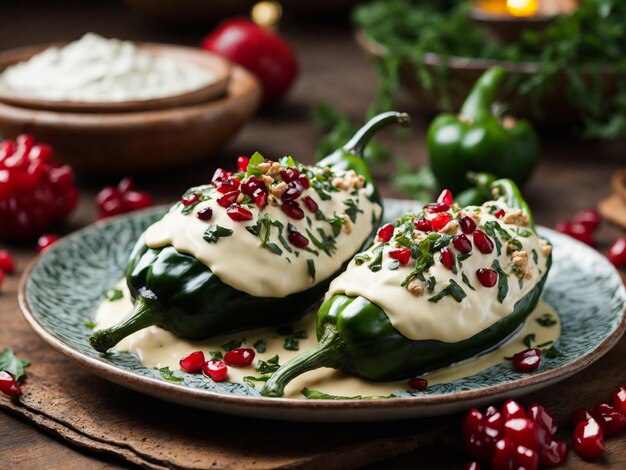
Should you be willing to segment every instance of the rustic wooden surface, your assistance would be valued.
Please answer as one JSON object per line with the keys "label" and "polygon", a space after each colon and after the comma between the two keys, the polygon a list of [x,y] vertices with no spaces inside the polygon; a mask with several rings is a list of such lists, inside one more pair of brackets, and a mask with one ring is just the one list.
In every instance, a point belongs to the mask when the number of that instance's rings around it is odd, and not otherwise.
{"label": "rustic wooden surface", "polygon": [[[426,468],[459,468],[466,457],[457,449],[459,416],[387,424],[331,425],[285,424],[235,418],[183,408],[136,394],[86,373],[39,341],[21,318],[16,301],[17,275],[8,277],[0,297],[0,348],[8,346],[32,361],[22,405],[11,405],[3,398],[2,406],[14,408],[12,413],[0,412],[0,468],[97,469],[122,468],[130,465],[181,466],[176,453],[191,445],[199,462],[186,462],[189,467],[231,466],[263,468],[278,465],[352,467],[368,464],[390,468],[413,468],[417,463]],[[352,41],[349,29],[340,22],[328,25],[293,22],[285,25],[285,34],[293,41],[302,65],[301,77],[290,98],[280,107],[257,117],[228,147],[202,165],[164,174],[136,176],[138,187],[152,191],[157,203],[172,201],[188,186],[204,181],[215,166],[239,154],[248,154],[257,149],[270,157],[289,153],[304,161],[311,161],[318,133],[308,118],[311,109],[318,101],[328,101],[360,120],[377,82],[371,67]],[[24,1],[1,4],[1,12],[6,21],[0,31],[0,49],[41,42],[73,39],[87,31],[131,39],[195,44],[203,31],[169,28],[141,19],[112,2],[51,2],[39,3]],[[626,163],[625,146],[578,142],[566,133],[544,135],[543,159],[526,193],[539,223],[549,226],[583,208],[595,206],[608,193],[610,172]],[[571,431],[565,423],[570,410],[608,398],[615,385],[626,383],[626,339],[599,362],[575,377],[524,398],[524,405],[537,400],[554,412],[561,423],[561,439],[570,440]],[[424,132],[427,120],[405,95],[397,108],[409,111],[414,117],[413,131],[409,139],[391,142],[394,133],[386,133],[385,140],[417,167],[426,161]],[[82,202],[64,232],[94,221],[93,195],[106,181],[99,178],[80,176]],[[601,462],[585,463],[573,455],[568,462],[568,468],[624,468],[626,464],[626,436],[609,438],[606,456]],[[9,247],[17,256],[19,273],[34,254],[32,243]],[[623,232],[606,225],[599,232],[600,250]],[[385,181],[394,168],[377,169],[385,195],[396,195]],[[265,435],[261,443],[247,443],[247,433]]]}

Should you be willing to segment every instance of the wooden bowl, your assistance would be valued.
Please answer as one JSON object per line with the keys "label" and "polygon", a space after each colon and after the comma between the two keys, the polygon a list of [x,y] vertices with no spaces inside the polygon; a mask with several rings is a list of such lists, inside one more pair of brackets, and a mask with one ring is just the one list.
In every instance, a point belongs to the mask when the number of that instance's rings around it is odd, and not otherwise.
{"label": "wooden bowl", "polygon": [[[0,102],[26,108],[58,111],[88,113],[109,113],[132,112],[147,110],[172,108],[180,106],[202,103],[225,95],[230,77],[231,65],[228,61],[216,55],[196,48],[148,43],[137,43],[138,47],[156,56],[169,58],[182,62],[192,63],[197,66],[211,70],[215,75],[215,81],[201,88],[185,93],[167,97],[144,100],[112,102],[98,102],[49,100],[37,98],[0,87]],[[29,46],[5,51],[0,53],[0,72],[12,65],[29,59],[36,54],[51,47],[62,47],[68,43],[52,43],[43,45]]]}
{"label": "wooden bowl", "polygon": [[21,133],[31,133],[37,140],[52,144],[57,160],[71,164],[78,171],[119,174],[148,171],[176,167],[208,157],[236,134],[241,126],[253,116],[261,101],[261,88],[255,78],[241,67],[233,66],[227,93],[224,98],[204,103],[170,109],[123,113],[96,114],[92,113],[72,113],[36,110],[0,103],[0,133],[9,139]]}
{"label": "wooden bowl", "polygon": [[[567,78],[565,73],[560,73],[555,76],[552,85],[536,103],[528,98],[510,90],[509,83],[505,82],[501,87],[497,99],[507,104],[516,116],[530,119],[539,124],[546,126],[559,126],[575,124],[580,119],[577,109],[570,104],[567,95]],[[449,66],[449,79],[459,85],[450,90],[450,98],[453,109],[458,110],[481,74],[491,67],[500,66],[507,70],[510,81],[517,77],[528,78],[542,69],[541,63],[481,59],[477,58],[452,57],[446,58],[438,54],[428,53],[424,57],[424,65],[431,70],[444,66]],[[406,61],[400,65],[400,78],[402,85],[416,97],[423,110],[432,115],[444,111],[440,105],[441,96],[436,90],[430,91],[424,90],[416,74],[414,65]],[[615,92],[620,82],[626,81],[626,72],[617,70],[609,65],[598,70],[604,83],[605,96],[609,97]],[[357,31],[355,35],[356,41],[367,54],[377,62],[389,54],[385,46],[369,38],[361,31]],[[594,78],[593,73],[582,71],[582,79],[590,84]]]}

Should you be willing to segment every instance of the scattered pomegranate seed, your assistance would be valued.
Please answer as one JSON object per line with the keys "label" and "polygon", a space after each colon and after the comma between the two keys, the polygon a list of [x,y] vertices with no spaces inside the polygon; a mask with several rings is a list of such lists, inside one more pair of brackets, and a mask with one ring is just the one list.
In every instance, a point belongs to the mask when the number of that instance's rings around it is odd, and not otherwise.
{"label": "scattered pomegranate seed", "polygon": [[255,176],[251,176],[243,181],[240,186],[240,191],[249,196],[253,196],[254,192],[258,190],[262,190],[267,193],[267,189],[265,183]]}
{"label": "scattered pomegranate seed", "polygon": [[492,470],[511,470],[513,467],[513,460],[516,447],[515,443],[508,437],[504,437],[496,442],[494,446],[493,456],[491,460],[491,466]]}
{"label": "scattered pomegranate seed", "polygon": [[448,211],[451,207],[447,204],[438,202],[437,203],[433,203],[425,205],[425,209],[430,213],[440,213]]}
{"label": "scattered pomegranate seed", "polygon": [[579,408],[570,413],[569,420],[570,424],[574,427],[580,422],[588,420],[593,418],[591,411],[585,408]]}
{"label": "scattered pomegranate seed", "polygon": [[252,197],[256,205],[260,208],[264,208],[268,203],[268,195],[267,191],[263,188],[256,189]]}
{"label": "scattered pomegranate seed", "polygon": [[513,366],[518,372],[531,372],[535,370],[540,366],[541,362],[541,350],[537,348],[531,348],[533,349],[528,349],[514,355],[512,360]]}
{"label": "scattered pomegranate seed", "polygon": [[6,395],[13,397],[17,396],[21,394],[21,390],[18,383],[15,380],[12,375],[5,371],[0,371],[0,391]]}
{"label": "scattered pomegranate seed", "polygon": [[464,465],[464,470],[480,470],[480,467],[478,463],[479,462],[473,461],[466,463],[465,467]]}
{"label": "scattered pomegranate seed", "polygon": [[213,210],[209,207],[205,207],[197,212],[196,217],[201,220],[206,221],[210,220],[212,218],[213,214]]}
{"label": "scattered pomegranate seed", "polygon": [[439,231],[443,229],[451,220],[451,216],[447,213],[440,213],[432,219],[431,218],[432,230],[435,231]]}
{"label": "scattered pomegranate seed", "polygon": [[477,227],[475,222],[472,218],[468,216],[463,216],[459,221],[459,225],[464,234],[468,234],[472,233],[476,228]]}
{"label": "scattered pomegranate seed", "polygon": [[485,424],[502,432],[503,428],[504,420],[501,412],[494,406],[490,406],[485,412],[484,417]]}
{"label": "scattered pomegranate seed", "polygon": [[538,467],[538,463],[539,459],[538,454],[536,451],[525,447],[525,446],[520,445],[516,447],[513,457],[513,462],[515,467],[520,469],[531,470],[536,470]]}
{"label": "scattered pomegranate seed", "polygon": [[226,364],[237,367],[244,367],[248,366],[253,362],[255,355],[255,350],[248,348],[237,348],[239,349],[234,349],[226,353],[224,357]]}
{"label": "scattered pomegranate seed", "polygon": [[13,259],[8,250],[2,249],[0,252],[0,271],[3,271],[7,273],[13,273],[15,268],[15,264]]}
{"label": "scattered pomegranate seed", "polygon": [[609,247],[608,254],[608,258],[613,265],[620,267],[626,265],[626,238],[619,238]]}
{"label": "scattered pomegranate seed", "polygon": [[621,413],[626,415],[626,387],[622,386],[616,389],[612,397],[612,400],[614,408]]}
{"label": "scattered pomegranate seed", "polygon": [[560,465],[566,461],[569,453],[569,449],[566,443],[553,440],[549,444],[539,451],[539,464],[552,467],[555,467]]}
{"label": "scattered pomegranate seed", "polygon": [[295,168],[289,167],[287,167],[280,170],[281,179],[282,178],[286,183],[290,183],[296,180],[300,175],[300,173]]}
{"label": "scattered pomegranate seed", "polygon": [[282,204],[281,209],[291,218],[297,220],[302,220],[305,216],[304,211],[300,208],[298,203],[294,201],[287,201]]}
{"label": "scattered pomegranate seed", "polygon": [[503,405],[502,410],[504,421],[508,421],[512,419],[522,418],[526,418],[527,416],[525,411],[516,401],[512,400],[507,400]]}
{"label": "scattered pomegranate seed", "polygon": [[246,208],[239,205],[235,204],[230,206],[227,210],[227,214],[232,220],[237,222],[246,221],[252,220],[253,216],[252,212]]}
{"label": "scattered pomegranate seed", "polygon": [[186,356],[181,359],[179,363],[180,367],[184,372],[191,373],[197,373],[201,371],[204,365],[205,361],[205,354],[201,351],[195,351]]}
{"label": "scattered pomegranate seed", "polygon": [[217,203],[222,207],[227,208],[231,206],[233,204],[235,204],[240,194],[240,190],[236,190],[227,193],[217,199]]}
{"label": "scattered pomegranate seed", "polygon": [[229,177],[221,180],[215,183],[216,190],[220,193],[225,194],[236,190],[240,188],[240,183],[238,179],[233,177]]}
{"label": "scattered pomegranate seed", "polygon": [[29,160],[33,161],[34,160],[38,160],[44,163],[48,163],[52,159],[53,155],[53,151],[52,147],[46,144],[35,144],[31,149],[28,154]]}
{"label": "scattered pomegranate seed", "polygon": [[582,225],[590,232],[597,230],[601,222],[601,217],[598,211],[593,209],[589,209],[587,210],[583,210],[576,213],[571,221],[578,223]]}
{"label": "scattered pomegranate seed", "polygon": [[473,241],[476,246],[480,252],[484,254],[488,254],[492,252],[494,248],[494,243],[483,231],[479,230],[475,230],[473,233]]}
{"label": "scattered pomegranate seed", "polygon": [[133,191],[129,191],[123,194],[122,193],[122,198],[126,205],[127,211],[125,212],[132,211],[142,209],[148,207],[152,205],[152,197],[146,192]]}
{"label": "scattered pomegranate seed", "polygon": [[411,250],[407,248],[400,248],[398,249],[394,249],[389,251],[389,257],[400,262],[400,264],[405,265],[408,263],[411,257]]}
{"label": "scattered pomegranate seed", "polygon": [[462,428],[462,432],[464,440],[468,439],[470,434],[478,429],[482,425],[483,415],[478,409],[472,408],[468,412],[463,423]]}
{"label": "scattered pomegranate seed", "polygon": [[307,247],[309,244],[309,240],[303,235],[300,232],[296,231],[289,231],[288,235],[288,239],[290,243],[297,247],[302,249]]}
{"label": "scattered pomegranate seed", "polygon": [[611,406],[605,403],[600,403],[595,406],[591,412],[594,419],[598,422],[602,429],[604,435],[606,436],[614,434],[620,431],[626,427],[626,416],[616,410]]}
{"label": "scattered pomegranate seed", "polygon": [[[305,196],[303,199],[304,204],[310,212],[315,213],[317,212],[318,208],[318,204],[309,196]],[[388,224],[386,225],[391,225],[389,224]]]}
{"label": "scattered pomegranate seed", "polygon": [[425,218],[415,219],[414,224],[416,229],[425,232],[429,232],[433,230],[433,226],[431,220]]}
{"label": "scattered pomegranate seed", "polygon": [[52,245],[57,241],[58,241],[60,237],[56,235],[50,234],[45,234],[38,238],[37,243],[38,253],[40,253]]}
{"label": "scattered pomegranate seed", "polygon": [[505,215],[505,211],[503,209],[499,209],[494,212],[494,216],[499,219],[503,217]]}
{"label": "scattered pomegranate seed", "polygon": [[547,410],[542,406],[537,403],[532,403],[528,408],[528,417],[533,421],[542,425],[549,433],[552,437],[556,433],[557,429],[557,423]]}
{"label": "scattered pomegranate seed", "polygon": [[574,448],[579,455],[585,458],[590,459],[596,458],[602,455],[605,449],[603,432],[601,427],[595,419],[591,418],[577,424],[574,433]]}
{"label": "scattered pomegranate seed", "polygon": [[533,450],[537,450],[547,445],[551,439],[550,435],[543,426],[527,418],[517,418],[506,421],[504,425],[504,433],[509,437],[517,444]]}
{"label": "scattered pomegranate seed", "polygon": [[413,378],[408,381],[408,384],[411,388],[416,390],[421,391],[425,390],[428,386],[428,382],[426,379],[420,378]]}
{"label": "scattered pomegranate seed", "polygon": [[249,164],[249,157],[243,156],[238,156],[237,161],[237,166],[238,170],[242,172],[246,172]]}
{"label": "scattered pomegranate seed", "polygon": [[195,203],[199,200],[200,196],[198,193],[194,192],[187,195],[182,196],[180,200],[181,204],[186,207],[187,207]]}
{"label": "scattered pomegranate seed", "polygon": [[454,247],[460,252],[464,254],[470,253],[472,249],[472,246],[470,241],[465,234],[460,234],[455,236],[452,242]]}
{"label": "scattered pomegranate seed", "polygon": [[297,199],[302,195],[303,189],[301,185],[296,182],[290,182],[287,189],[281,196],[281,201],[293,201]]}
{"label": "scattered pomegranate seed", "polygon": [[152,198],[148,192],[134,191],[134,183],[131,178],[127,177],[122,179],[116,187],[112,186],[108,186],[102,189],[96,196],[96,204],[98,208],[98,219],[100,219],[148,207],[152,204]]}
{"label": "scattered pomegranate seed", "polygon": [[214,185],[217,182],[229,177],[232,176],[232,173],[225,170],[221,168],[217,168],[214,173],[212,177],[211,181]]}
{"label": "scattered pomegranate seed", "polygon": [[227,376],[228,369],[226,364],[219,360],[208,360],[203,366],[202,370],[204,375],[210,378],[215,382],[221,382],[225,380]]}
{"label": "scattered pomegranate seed", "polygon": [[443,265],[448,269],[451,270],[454,268],[455,262],[454,256],[452,252],[449,247],[444,247],[445,248],[442,248],[440,254],[441,252],[440,260]]}
{"label": "scattered pomegranate seed", "polygon": [[593,246],[595,245],[595,240],[593,236],[589,231],[583,224],[574,222],[560,221],[555,227],[556,231],[567,235],[580,241],[588,245]]}
{"label": "scattered pomegranate seed", "polygon": [[497,282],[498,278],[497,272],[491,269],[487,268],[481,268],[476,271],[476,275],[479,281],[484,287],[491,288],[495,286]]}
{"label": "scattered pomegranate seed", "polygon": [[307,176],[302,174],[297,178],[297,181],[303,188],[308,189],[310,186],[310,182]]}
{"label": "scattered pomegranate seed", "polygon": [[444,205],[450,206],[454,203],[453,198],[452,192],[448,189],[444,189],[440,194],[437,199],[437,203],[446,204]]}

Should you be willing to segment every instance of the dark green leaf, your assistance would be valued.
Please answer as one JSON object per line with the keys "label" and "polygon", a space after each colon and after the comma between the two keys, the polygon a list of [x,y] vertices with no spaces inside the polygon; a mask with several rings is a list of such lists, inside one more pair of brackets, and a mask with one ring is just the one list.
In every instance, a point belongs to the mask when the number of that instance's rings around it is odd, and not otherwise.
{"label": "dark green leaf", "polygon": [[204,240],[210,243],[216,243],[219,238],[231,236],[233,234],[233,230],[214,224],[209,225],[203,236]]}
{"label": "dark green leaf", "polygon": [[277,355],[265,361],[259,361],[259,365],[256,369],[257,372],[261,374],[270,374],[275,372],[280,367],[279,363],[279,359]]}
{"label": "dark green leaf", "polygon": [[263,173],[258,167],[259,164],[265,162],[265,158],[258,152],[255,152],[250,158],[246,174],[246,178],[252,176],[259,176]]}
{"label": "dark green leaf", "polygon": [[532,249],[531,252],[533,260],[536,265],[538,264],[538,254],[536,250],[534,249]]}
{"label": "dark green leaf", "polygon": [[347,206],[347,208],[345,212],[353,223],[355,223],[357,218],[357,213],[362,213],[364,212],[360,209],[359,209],[357,205],[353,199],[345,199],[343,204]]}
{"label": "dark green leaf", "polygon": [[532,347],[532,342],[534,342],[536,337],[536,335],[534,334],[527,334],[523,339],[523,344],[528,348],[526,349],[531,349]]}
{"label": "dark green leaf", "polygon": [[557,348],[554,345],[549,348],[542,351],[544,357],[549,358],[547,359],[552,359],[560,357],[564,357],[564,354]]}
{"label": "dark green leaf", "polygon": [[266,352],[266,340],[264,339],[260,339],[256,341],[253,346],[255,350],[259,353],[263,353]]}
{"label": "dark green leaf", "polygon": [[536,319],[537,323],[543,327],[549,327],[554,325],[558,323],[556,319],[555,320],[551,313],[545,313]]}
{"label": "dark green leaf", "polygon": [[176,383],[180,383],[184,381],[184,378],[174,375],[174,372],[171,371],[169,367],[164,367],[158,369],[162,378],[168,381],[174,382]]}
{"label": "dark green leaf", "polygon": [[241,347],[241,346],[244,341],[243,337],[242,339],[238,339],[232,340],[220,346],[227,352]]}
{"label": "dark green leaf", "polygon": [[309,388],[305,388],[300,391],[307,399],[316,399],[339,400],[361,400],[365,398],[361,395],[351,396],[352,397],[345,396],[341,396],[331,395],[323,392],[307,389]]}
{"label": "dark green leaf", "polygon": [[20,359],[15,356],[13,350],[9,348],[5,348],[0,354],[0,371],[5,371],[12,375],[15,380],[19,381],[25,374],[24,368],[31,364],[26,360]]}
{"label": "dark green leaf", "polygon": [[427,280],[427,288],[428,292],[433,292],[436,285],[436,280],[434,276],[430,276]]}
{"label": "dark green leaf", "polygon": [[309,276],[311,277],[314,282],[315,280],[316,274],[316,270],[314,260],[310,259],[307,259],[307,267]]}
{"label": "dark green leaf", "polygon": [[209,351],[208,354],[211,360],[222,360],[223,358],[223,353],[220,351]]}
{"label": "dark green leaf", "polygon": [[508,293],[508,277],[506,273],[502,269],[497,259],[495,259],[492,264],[492,268],[498,273],[498,299],[500,303],[503,303]]}
{"label": "dark green leaf", "polygon": [[283,349],[295,351],[299,350],[299,341],[293,337],[289,337],[285,338],[283,347],[285,348]]}
{"label": "dark green leaf", "polygon": [[471,284],[469,280],[465,274],[466,273],[462,273],[462,280],[471,290],[475,291],[475,289]]}

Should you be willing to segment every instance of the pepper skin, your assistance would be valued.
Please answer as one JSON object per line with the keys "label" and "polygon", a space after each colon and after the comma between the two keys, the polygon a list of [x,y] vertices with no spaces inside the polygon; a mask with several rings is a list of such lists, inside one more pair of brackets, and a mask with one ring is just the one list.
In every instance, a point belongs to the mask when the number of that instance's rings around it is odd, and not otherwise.
{"label": "pepper skin", "polygon": [[531,124],[524,120],[516,120],[509,116],[501,119],[493,114],[492,109],[495,94],[505,75],[504,69],[496,67],[485,72],[479,79],[464,103],[458,116],[448,113],[439,115],[431,124],[428,131],[428,145],[430,166],[441,188],[450,188],[455,194],[472,185],[465,177],[468,172],[490,172],[500,178],[510,178],[522,188],[531,174],[539,155],[539,139]]}
{"label": "pepper skin", "polygon": [[[127,318],[113,327],[95,332],[88,338],[91,344],[98,352],[105,352],[130,334],[152,325],[157,325],[181,337],[196,340],[206,339],[223,333],[294,321],[324,294],[330,283],[345,267],[349,260],[334,274],[310,289],[281,298],[255,297],[234,288],[224,283],[206,266],[191,255],[181,253],[170,246],[157,249],[149,249],[140,238],[135,247],[126,272],[127,282],[135,307]],[[370,200],[382,204],[366,165],[362,159],[362,152],[367,142],[378,129],[394,122],[408,125],[408,115],[396,112],[388,112],[372,118],[346,145],[318,164],[339,169],[352,169],[365,177]],[[365,247],[375,235],[379,220],[374,223],[370,237],[363,241]]]}
{"label": "pepper skin", "polygon": [[[318,345],[289,361],[270,377],[262,391],[263,396],[279,397],[283,395],[286,384],[304,372],[322,367],[336,368],[371,381],[389,381],[409,378],[466,359],[493,348],[510,337],[534,309],[538,301],[551,265],[551,257],[548,257],[546,271],[539,282],[523,297],[516,302],[513,312],[486,329],[467,339],[456,343],[447,343],[435,340],[412,340],[405,337],[393,327],[383,309],[361,296],[353,297],[338,293],[322,304],[317,314],[317,329]],[[529,228],[534,229],[532,215],[515,184],[508,180],[497,180],[491,185],[507,202],[510,207],[523,209],[529,217]]]}

